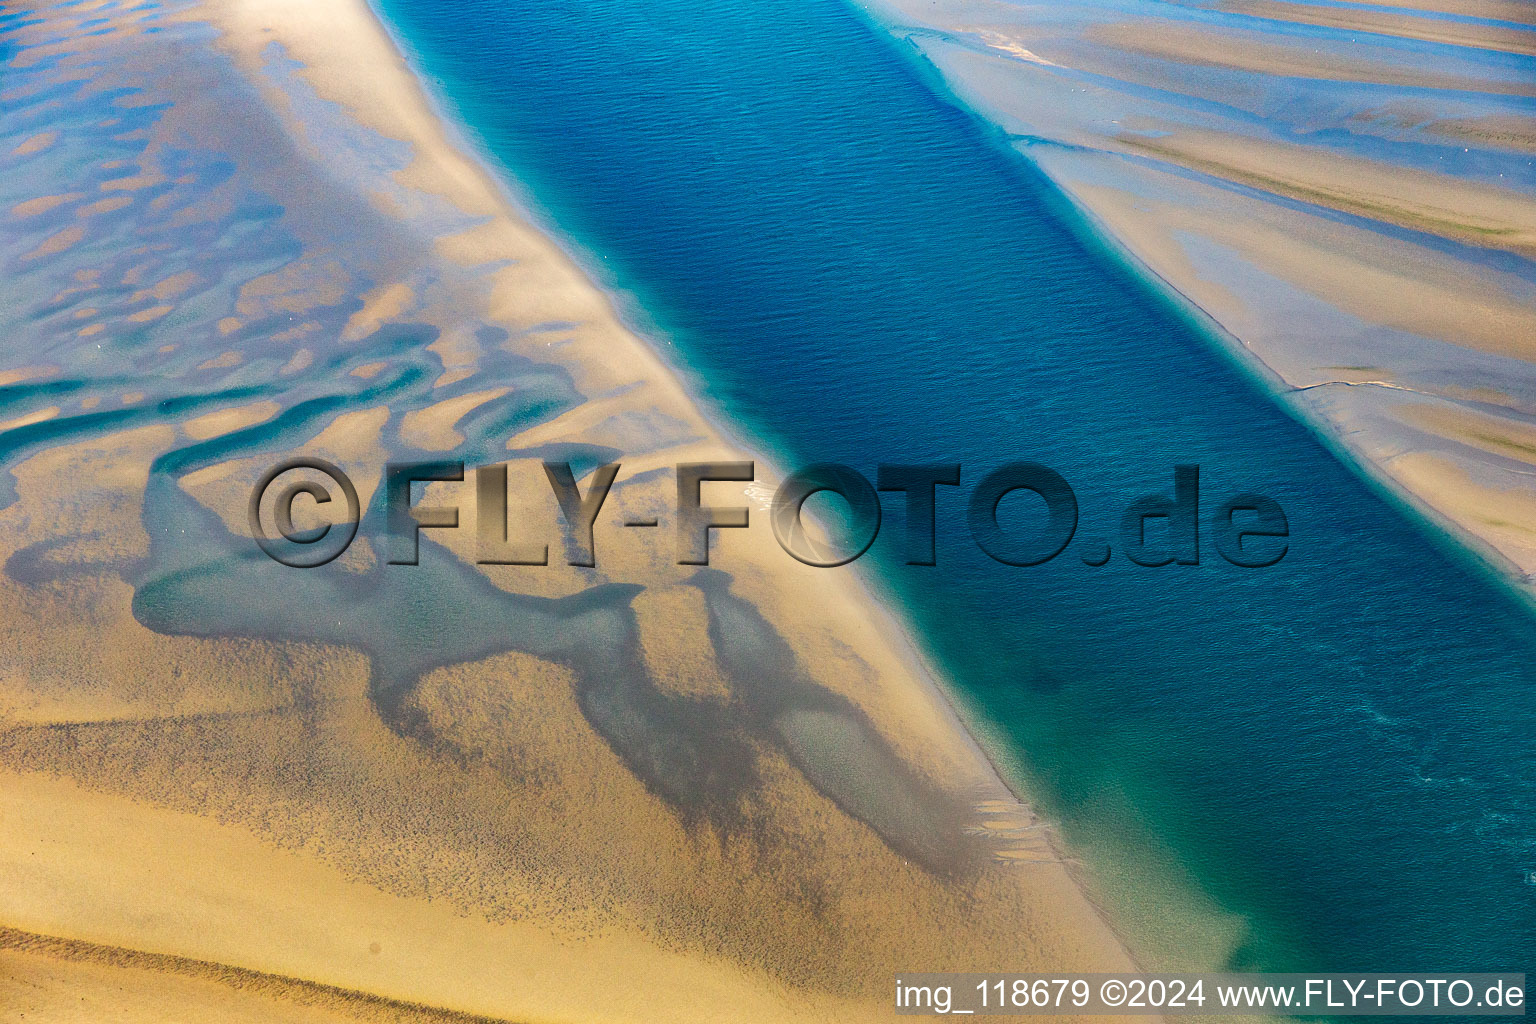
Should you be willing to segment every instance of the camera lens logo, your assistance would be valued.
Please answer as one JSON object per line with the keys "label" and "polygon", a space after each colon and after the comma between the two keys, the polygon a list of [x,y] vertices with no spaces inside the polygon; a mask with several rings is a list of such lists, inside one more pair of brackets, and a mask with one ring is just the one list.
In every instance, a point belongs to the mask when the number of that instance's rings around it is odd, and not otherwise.
{"label": "camera lens logo", "polygon": [[[339,467],[325,460],[307,457],[287,459],[273,467],[255,484],[248,509],[249,523],[254,540],[269,557],[287,566],[298,568],[312,568],[327,564],[347,550],[357,533],[361,514],[359,499],[353,483]],[[307,495],[318,506],[333,503],[333,491],[339,491],[346,502],[346,519],[300,530],[293,521],[294,504],[299,495]],[[269,491],[276,495],[269,508],[278,536],[269,535],[262,522],[262,513]],[[309,471],[304,477],[278,486],[279,478],[301,470]],[[317,474],[325,478],[325,484],[312,479]]]}

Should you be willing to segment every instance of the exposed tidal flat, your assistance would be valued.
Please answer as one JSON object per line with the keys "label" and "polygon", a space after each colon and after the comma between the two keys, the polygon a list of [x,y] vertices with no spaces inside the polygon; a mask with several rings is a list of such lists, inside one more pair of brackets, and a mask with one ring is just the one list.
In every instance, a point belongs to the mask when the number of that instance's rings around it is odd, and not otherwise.
{"label": "exposed tidal flat", "polygon": [[[1043,460],[1069,478],[1083,508],[1078,537],[1061,559],[1025,571],[988,561],[965,533],[962,495],[941,494],[939,566],[903,566],[898,513],[859,567],[899,614],[1011,781],[1060,824],[1094,891],[1145,962],[1317,970],[1529,961],[1536,933],[1524,863],[1532,858],[1531,613],[1459,551],[1345,467],[1284,402],[1285,391],[1225,357],[1221,336],[1108,250],[1097,228],[993,128],[960,104],[926,62],[843,4],[548,3],[432,5],[392,0],[380,6],[403,46],[485,153],[526,187],[538,212],[720,416],[791,466],[832,458],[867,470],[880,461],[961,461],[965,486],[1009,459]],[[1149,571],[1118,558],[1095,570],[1079,557],[1116,538],[1120,510],[1139,495],[1171,489],[1174,463],[1199,463],[1203,501],[1250,489],[1279,500],[1292,521],[1291,551],[1277,567],[1251,572],[1213,561]]]}
{"label": "exposed tidal flat", "polygon": [[[450,139],[381,29],[361,3],[24,4],[3,16],[4,402],[0,604],[0,1007],[31,1019],[173,1019],[845,1020],[886,1015],[891,975],[907,963],[961,969],[981,962],[1098,969],[1129,966],[1127,953],[1073,880],[1038,818],[1005,787],[856,581],[797,565],[759,528],[720,541],[711,571],[676,565],[670,538],[638,542],[599,532],[600,569],[558,567],[564,543],[539,460],[623,461],[610,515],[669,514],[675,461],[740,457],[597,290]],[[459,531],[426,537],[419,567],[385,566],[367,539],[382,512],[377,482],[387,459],[441,457],[510,464],[513,522],[547,525],[556,567],[475,567],[473,503]],[[259,474],[294,453],[331,459],[355,478],[367,514],[361,538],[333,566],[307,573],[271,562],[251,544],[244,505]],[[711,492],[715,503],[755,502],[738,484]],[[450,488],[434,484],[423,503],[452,502]]]}
{"label": "exposed tidal flat", "polygon": [[[392,3],[383,12],[466,135],[513,175],[628,319],[676,355],[666,367],[615,316],[606,298],[462,156],[362,6],[258,3],[9,11],[4,156],[7,367],[3,765],[5,997],[54,1014],[125,988],[146,1020],[189,1007],[249,1016],[833,1019],[886,1014],[890,971],[914,966],[1079,969],[1129,963],[1038,827],[1058,820],[1092,888],[1147,962],[1308,969],[1519,968],[1536,945],[1530,896],[1533,649],[1529,615],[1368,490],[1213,350],[1198,326],[1103,254],[1046,183],[930,88],[900,52],[841,4]],[[425,539],[423,564],[395,577],[361,541],[330,574],[297,574],[260,557],[242,531],[250,483],[282,453],[319,453],[352,471],[374,516],[379,466],[390,456],[512,459],[518,520],[555,522],[535,461],[625,462],[612,513],[668,514],[672,461],[739,454],[674,382],[674,369],[714,411],[782,461],[1050,461],[1079,488],[1086,536],[1111,536],[1114,511],[1194,460],[1214,490],[1260,489],[1292,513],[1294,550],[1274,571],[1063,564],[1026,572],[986,563],[946,519],[939,572],[906,569],[883,539],[868,568],[1029,806],[1004,789],[849,575],[797,567],[762,528],[724,536],[716,573],[680,571],[669,547],[599,535],[599,572],[473,568],[473,526]]]}
{"label": "exposed tidal flat", "polygon": [[1531,484],[1536,398],[1536,19],[1529,4],[1490,2],[1333,3],[1304,0],[1079,0],[1056,4],[1019,0],[879,0],[869,6],[888,28],[924,55],[949,87],[991,120],[1132,256],[1213,319],[1253,362],[1285,387],[1285,398],[1364,465],[1523,584],[1536,574],[1536,488]]}

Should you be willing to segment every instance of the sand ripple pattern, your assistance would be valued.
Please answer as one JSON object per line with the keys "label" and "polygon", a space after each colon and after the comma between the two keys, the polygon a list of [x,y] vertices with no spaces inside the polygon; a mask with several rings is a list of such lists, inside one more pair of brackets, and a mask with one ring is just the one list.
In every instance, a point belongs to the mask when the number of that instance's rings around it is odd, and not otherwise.
{"label": "sand ripple pattern", "polygon": [[1334,3],[1321,0],[1082,0],[1041,5],[999,0],[958,0],[937,5],[891,0],[878,6],[894,31],[920,50],[963,98],[1001,126],[1122,248],[1211,317],[1255,369],[1288,389],[1298,411],[1321,424],[1349,453],[1518,577],[1536,578],[1536,446],[1536,261],[1536,24],[1529,5],[1491,0],[1406,0],[1400,3]]}
{"label": "sand ripple pattern", "polygon": [[[381,512],[377,481],[386,460],[441,457],[512,464],[512,514],[564,550],[538,460],[624,461],[612,517],[666,514],[674,461],[736,456],[603,298],[453,145],[362,4],[222,0],[216,3],[22,5],[1,15],[0,240],[7,350],[0,364],[0,698],[0,992],[40,1020],[102,1005],[137,1020],[683,1019],[707,999],[721,1020],[884,1018],[889,974],[904,962],[940,969],[985,961],[1116,969],[1126,956],[1072,880],[1047,829],[1005,789],[857,587],[790,563],[763,530],[733,541],[706,572],[675,566],[670,548],[599,533],[601,569],[475,567],[472,511],[458,532],[426,540],[419,568],[386,567],[366,540]],[[334,565],[307,574],[266,560],[248,538],[243,507],[255,478],[281,457],[301,453],[336,461],[356,479],[367,513],[359,541]]]}

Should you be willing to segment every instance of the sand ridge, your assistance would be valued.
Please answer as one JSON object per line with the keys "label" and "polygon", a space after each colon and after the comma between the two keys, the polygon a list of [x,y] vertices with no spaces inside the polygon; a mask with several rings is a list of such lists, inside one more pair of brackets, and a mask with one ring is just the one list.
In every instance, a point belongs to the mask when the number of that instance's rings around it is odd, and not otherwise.
{"label": "sand ridge", "polygon": [[[0,926],[38,939],[4,942],[6,976],[91,995],[113,984],[136,989],[124,1011],[149,1020],[227,1003],[230,1013],[399,1020],[436,1012],[521,1020],[845,1020],[887,1016],[891,973],[910,966],[1114,969],[1131,963],[1031,809],[1008,791],[857,578],[799,566],[778,549],[765,525],[723,537],[709,571],[676,565],[669,543],[638,544],[609,521],[596,569],[562,566],[566,538],[549,526],[550,567],[478,567],[470,484],[427,487],[422,503],[460,503],[464,529],[427,538],[419,568],[387,567],[365,537],[327,570],[289,571],[253,551],[244,514],[252,482],[280,454],[318,453],[351,472],[368,508],[387,459],[449,455],[537,480],[546,454],[623,461],[613,516],[667,511],[675,461],[750,457],[705,418],[653,351],[621,325],[607,300],[454,143],[362,2],[214,0],[153,9],[43,8],[15,34],[19,114],[4,140],[6,209],[44,195],[80,195],[5,226],[21,295],[4,449],[10,455],[0,516],[0,766],[9,836],[0,846]],[[513,490],[517,521],[555,523],[544,485]],[[257,975],[312,994],[272,1008]],[[758,503],[727,483],[710,500]],[[80,236],[32,258],[69,223]],[[104,189],[129,201],[111,208],[86,202]],[[56,105],[28,100],[64,87]]]}
{"label": "sand ridge", "polygon": [[[1528,9],[1517,4],[1435,0],[1343,7],[1279,0],[1236,0],[1198,9],[1152,4],[1129,15],[1121,6],[1090,0],[1041,7],[1006,0],[884,1],[874,9],[890,30],[912,42],[962,100],[1004,129],[1124,255],[1203,312],[1245,365],[1290,394],[1291,406],[1359,465],[1518,582],[1536,581],[1536,559],[1522,536],[1536,527],[1536,496],[1525,457],[1509,446],[1476,446],[1424,426],[1352,379],[1357,366],[1453,416],[1479,411],[1496,416],[1495,434],[1515,436],[1536,412],[1536,268],[1530,243],[1536,212],[1530,177],[1532,35]],[[1389,460],[1413,451],[1456,467],[1474,486],[1460,490],[1443,474],[1397,472]]]}

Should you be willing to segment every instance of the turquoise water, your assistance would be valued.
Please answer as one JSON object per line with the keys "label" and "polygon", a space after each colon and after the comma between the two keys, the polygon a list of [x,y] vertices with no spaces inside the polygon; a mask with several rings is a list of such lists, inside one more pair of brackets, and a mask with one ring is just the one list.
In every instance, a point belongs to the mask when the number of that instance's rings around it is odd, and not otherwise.
{"label": "turquoise water", "polygon": [[[384,15],[470,133],[503,166],[724,420],[789,467],[830,458],[872,473],[879,462],[960,461],[967,487],[940,490],[938,566],[902,565],[899,502],[862,567],[886,594],[1004,762],[1059,819],[1124,926],[1153,952],[1218,950],[1234,968],[1311,970],[1521,970],[1536,950],[1536,892],[1522,877],[1536,862],[1536,664],[1530,614],[1345,469],[1182,313],[1098,246],[1035,170],[939,93],[919,63],[840,0],[760,0],[744,3],[383,0]],[[1171,490],[1175,463],[1199,463],[1204,507],[1238,490],[1279,500],[1291,520],[1290,554],[1272,569],[1242,570],[1217,559],[1207,536],[1200,565],[1084,565],[1081,542],[1117,541],[1119,511],[1142,493]],[[1016,458],[1048,463],[1074,484],[1083,512],[1076,542],[1049,566],[1013,569],[982,557],[966,535],[963,497],[986,470]]]}

